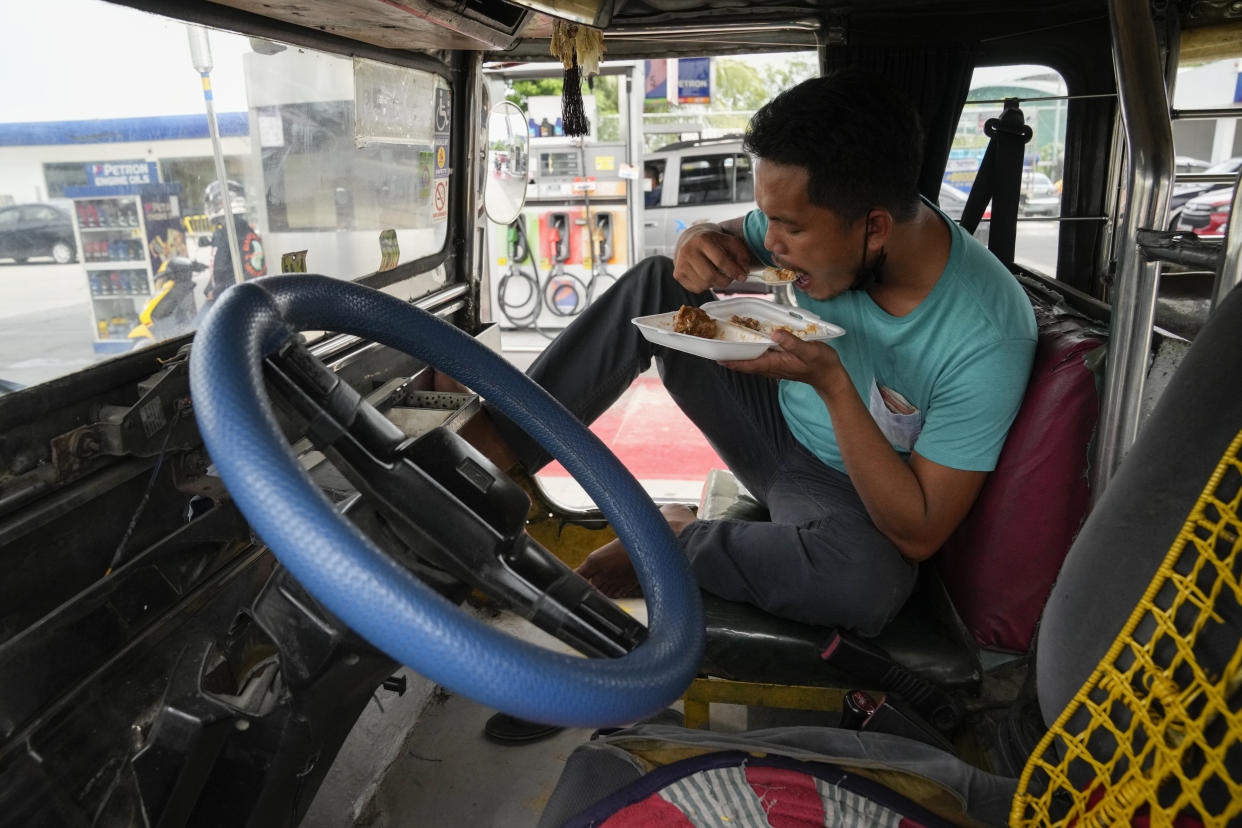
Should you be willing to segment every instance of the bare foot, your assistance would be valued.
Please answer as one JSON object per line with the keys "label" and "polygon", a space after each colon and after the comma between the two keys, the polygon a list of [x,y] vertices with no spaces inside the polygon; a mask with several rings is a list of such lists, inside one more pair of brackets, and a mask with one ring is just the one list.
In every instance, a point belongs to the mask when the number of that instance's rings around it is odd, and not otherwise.
{"label": "bare foot", "polygon": [[[629,557],[620,540],[614,539],[590,554],[575,571],[610,598],[630,597],[639,593],[638,581]],[[661,507],[660,511],[676,535],[696,519],[693,511],[682,504],[669,504]]]}
{"label": "bare foot", "polygon": [[628,556],[619,539],[614,539],[591,553],[575,571],[607,596],[611,598],[631,597],[638,591],[638,580]]}
{"label": "bare foot", "polygon": [[459,429],[460,436],[477,449],[503,471],[508,471],[518,464],[518,460],[511,447],[498,430],[486,410],[481,410]]}

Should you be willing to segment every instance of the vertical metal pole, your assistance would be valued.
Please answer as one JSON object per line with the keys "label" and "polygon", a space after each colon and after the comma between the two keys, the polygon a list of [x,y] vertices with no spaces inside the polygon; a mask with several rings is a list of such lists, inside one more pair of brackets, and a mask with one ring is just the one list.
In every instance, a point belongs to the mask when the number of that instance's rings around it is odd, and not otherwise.
{"label": "vertical metal pole", "polygon": [[230,254],[234,285],[243,281],[240,252],[232,209],[232,199],[222,153],[210,79],[212,62],[207,30],[201,27],[187,24],[187,30],[192,62],[201,77],[209,131],[212,144],[216,174],[223,196],[224,221]]}
{"label": "vertical metal pole", "polygon": [[[453,212],[449,227],[452,243],[459,254],[456,262],[446,262],[444,266],[450,270],[450,279],[467,279],[472,283],[472,305],[469,324],[478,327],[482,316],[482,279],[473,277],[477,267],[482,268],[488,260],[487,238],[489,225],[484,211],[483,198],[488,140],[490,102],[486,97],[482,72],[483,58],[480,52],[468,52],[454,60],[452,93],[450,106],[452,150],[461,149],[461,157],[472,160],[460,174],[455,171],[451,178],[450,202]],[[481,116],[483,124],[476,122]]]}
{"label": "vertical metal pole", "polygon": [[644,134],[643,130],[644,78],[644,61],[635,61],[630,72],[623,80],[628,114],[627,132],[626,132],[629,162],[637,167],[638,177],[627,184],[630,221],[627,234],[627,266],[632,267],[640,260],[645,234],[645,196],[641,184],[644,174]]}
{"label": "vertical metal pole", "polygon": [[1229,222],[1223,242],[1223,253],[1215,281],[1211,301],[1211,310],[1214,311],[1224,299],[1242,280],[1242,172],[1235,183]]}
{"label": "vertical metal pole", "polygon": [[1167,208],[1173,164],[1170,112],[1153,24],[1146,0],[1109,0],[1115,74],[1127,142],[1129,167],[1127,193],[1115,248],[1117,267],[1112,303],[1111,334],[1092,483],[1093,497],[1098,498],[1136,438],[1159,281],[1159,267],[1141,256],[1137,243],[1138,228],[1162,228],[1167,220]]}

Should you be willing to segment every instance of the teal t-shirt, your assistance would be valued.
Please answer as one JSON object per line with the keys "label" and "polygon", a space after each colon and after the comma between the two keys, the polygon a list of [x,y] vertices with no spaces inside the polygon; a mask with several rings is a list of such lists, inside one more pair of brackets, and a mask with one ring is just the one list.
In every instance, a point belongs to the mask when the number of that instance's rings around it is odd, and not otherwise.
{"label": "teal t-shirt", "polygon": [[[901,318],[886,313],[863,291],[850,291],[830,300],[815,300],[796,290],[798,305],[845,329],[845,336],[831,341],[861,397],[892,446],[903,455],[913,451],[940,465],[963,470],[989,471],[994,468],[1008,430],[1021,403],[1035,353],[1036,329],[1032,306],[1015,278],[992,253],[941,212],[953,236],[948,263],[933,290],[911,313]],[[779,401],[788,424],[795,437],[831,467],[845,471],[826,406],[809,384],[782,380]],[[754,254],[768,265],[774,264],[763,244],[768,219],[757,209],[746,216],[744,238]]]}

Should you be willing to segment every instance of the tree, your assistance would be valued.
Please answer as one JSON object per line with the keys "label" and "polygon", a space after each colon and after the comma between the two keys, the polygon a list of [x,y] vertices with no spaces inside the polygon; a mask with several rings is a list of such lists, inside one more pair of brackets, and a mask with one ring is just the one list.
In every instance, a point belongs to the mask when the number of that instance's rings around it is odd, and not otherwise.
{"label": "tree", "polygon": [[545,95],[552,95],[561,96],[563,88],[563,79],[550,77],[531,80],[513,80],[505,98],[518,106],[523,112],[527,111],[526,101],[529,97]]}
{"label": "tree", "polygon": [[766,83],[770,97],[803,81],[818,75],[818,68],[817,61],[814,56],[803,53],[790,53],[785,63],[769,65]]}
{"label": "tree", "polygon": [[716,62],[715,73],[715,88],[713,92],[713,108],[734,111],[755,111],[770,97],[764,77],[756,66],[739,60],[729,59],[721,59]]}
{"label": "tree", "polygon": [[[583,96],[594,95],[596,104],[596,117],[601,123],[596,128],[598,140],[618,140],[620,136],[620,128],[616,117],[619,112],[619,85],[617,76],[596,76],[591,83],[583,81],[581,88]],[[548,77],[531,80],[514,80],[506,94],[506,99],[519,107],[524,113],[528,111],[527,98],[548,95],[561,96],[564,88],[563,78]]]}

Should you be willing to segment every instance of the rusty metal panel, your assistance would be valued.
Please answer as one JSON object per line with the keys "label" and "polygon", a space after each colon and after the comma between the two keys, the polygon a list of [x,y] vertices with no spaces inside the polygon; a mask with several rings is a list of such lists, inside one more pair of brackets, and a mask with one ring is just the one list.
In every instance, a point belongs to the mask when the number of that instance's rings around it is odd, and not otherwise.
{"label": "rusty metal panel", "polygon": [[517,25],[510,26],[498,21],[483,22],[472,17],[484,18],[485,14],[470,9],[463,3],[460,11],[428,3],[390,0],[301,0],[289,3],[279,3],[268,0],[212,0],[219,4],[302,27],[343,37],[385,48],[411,50],[431,50],[452,49],[475,50],[508,48],[514,42]]}

